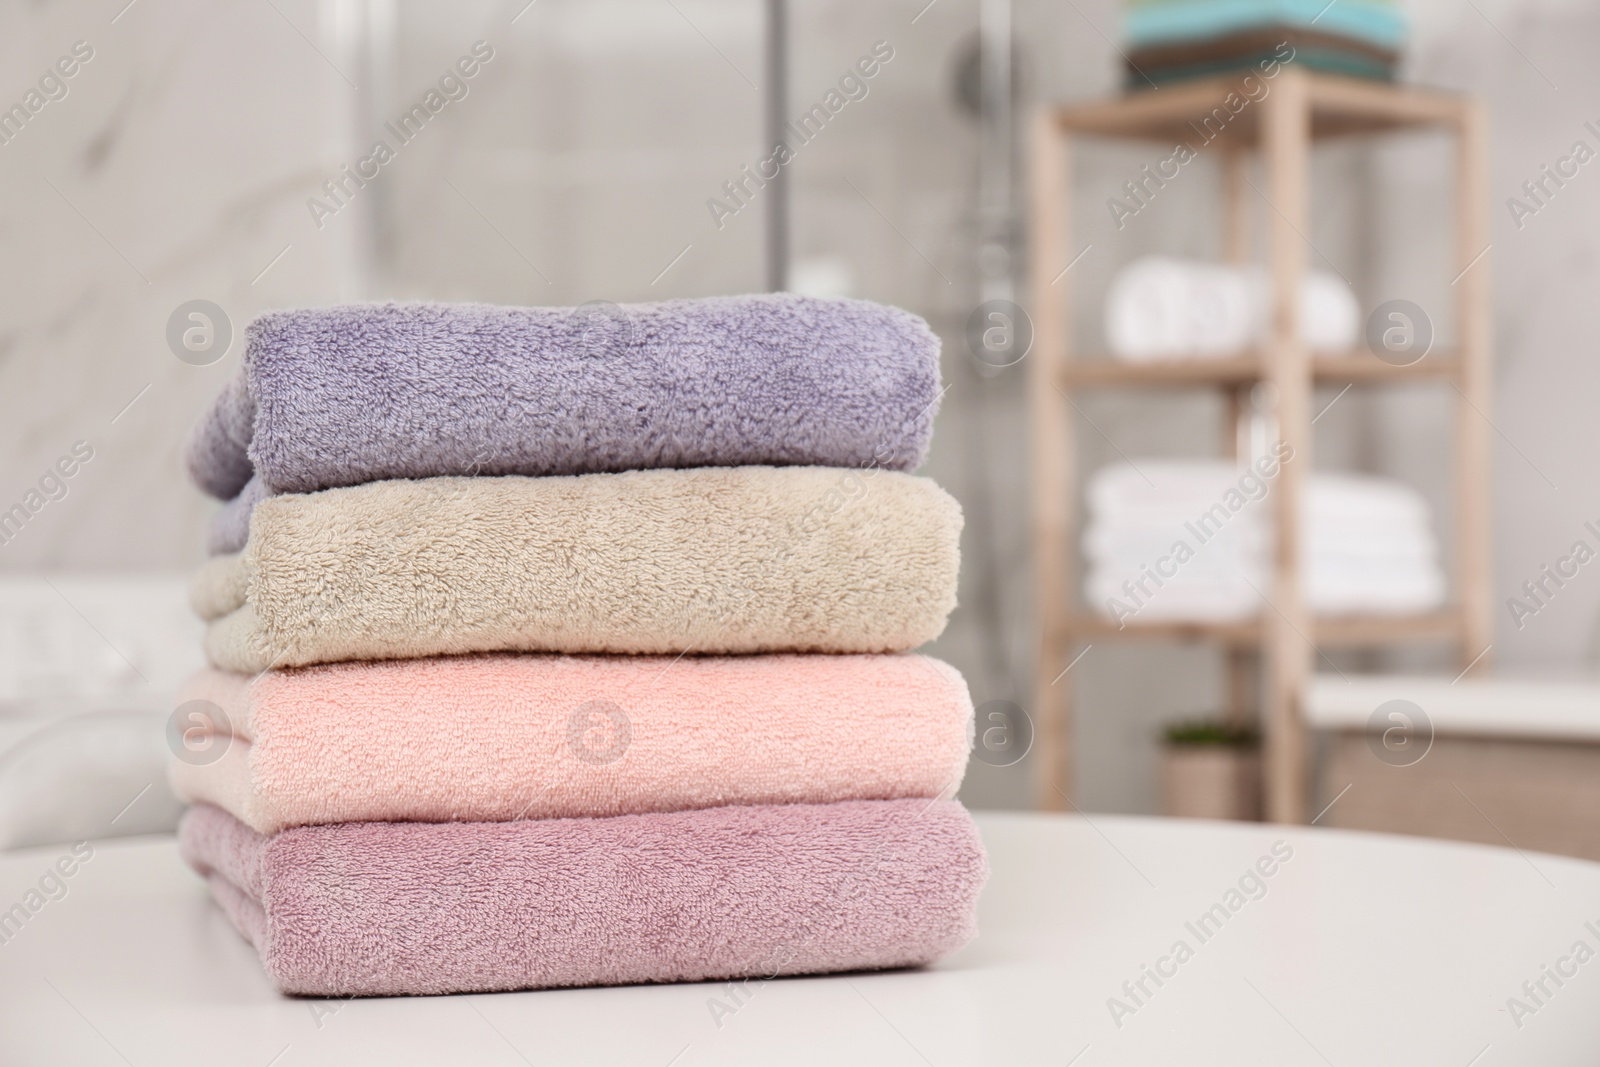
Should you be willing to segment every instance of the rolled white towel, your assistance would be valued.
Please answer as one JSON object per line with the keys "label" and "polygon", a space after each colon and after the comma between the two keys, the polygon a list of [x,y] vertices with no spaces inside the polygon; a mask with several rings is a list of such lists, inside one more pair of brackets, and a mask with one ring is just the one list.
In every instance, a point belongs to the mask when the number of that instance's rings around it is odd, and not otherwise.
{"label": "rolled white towel", "polygon": [[[1133,362],[1235,355],[1268,342],[1271,328],[1271,284],[1264,269],[1254,266],[1238,267],[1204,261],[1146,255],[1119,270],[1107,293],[1105,315],[1108,344],[1116,357]],[[1300,312],[1302,337],[1313,351],[1342,351],[1356,346],[1360,330],[1360,309],[1353,293],[1339,276],[1312,270],[1303,281]]]}
{"label": "rolled white towel", "polygon": [[[1338,275],[1320,271],[1309,271],[1304,279],[1300,308],[1302,339],[1313,352],[1346,352],[1358,346],[1361,334],[1361,315],[1359,303],[1347,283]],[[1272,316],[1270,279],[1264,270],[1257,268],[1255,274],[1255,292],[1257,297],[1256,344],[1263,346],[1270,340]]]}
{"label": "rolled white towel", "polygon": [[1129,361],[1211,356],[1240,351],[1251,344],[1256,307],[1251,281],[1245,272],[1219,265],[1155,256],[1138,258],[1118,272],[1107,295],[1106,328],[1112,353]]}

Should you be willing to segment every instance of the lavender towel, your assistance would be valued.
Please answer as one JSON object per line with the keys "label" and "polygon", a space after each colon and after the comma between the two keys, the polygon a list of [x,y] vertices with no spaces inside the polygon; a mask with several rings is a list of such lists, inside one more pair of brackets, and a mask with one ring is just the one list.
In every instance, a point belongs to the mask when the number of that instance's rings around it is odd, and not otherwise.
{"label": "lavender towel", "polygon": [[252,476],[238,494],[227,501],[212,518],[208,533],[207,552],[213,556],[230,554],[242,551],[248,540],[250,521],[255,505],[272,496],[259,477]]}
{"label": "lavender towel", "polygon": [[286,993],[327,996],[404,995],[771,976],[925,965],[974,937],[976,901],[988,869],[971,817],[954,801],[890,800],[814,805],[731,807],[603,818],[487,823],[350,823],[301,827],[264,838],[216,807],[192,807],[179,828],[183,858],[208,879],[218,903],[261,954],[270,978]]}
{"label": "lavender towel", "polygon": [[663,467],[799,465],[912,470],[925,458],[939,393],[938,338],[912,313],[863,301],[767,294],[632,305],[585,305],[576,309],[392,303],[266,313],[248,325],[242,368],[191,435],[186,462],[197,485],[220,500],[233,498],[257,475],[265,493],[307,492],[383,479],[472,474],[565,475]]}

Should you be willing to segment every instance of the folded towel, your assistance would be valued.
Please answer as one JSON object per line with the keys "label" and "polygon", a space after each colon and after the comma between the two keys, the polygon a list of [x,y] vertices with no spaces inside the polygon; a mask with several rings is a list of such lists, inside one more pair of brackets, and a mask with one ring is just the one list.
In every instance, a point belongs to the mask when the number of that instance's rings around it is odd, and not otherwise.
{"label": "folded towel", "polygon": [[[1142,565],[1173,553],[1180,538],[1197,550],[1195,556],[1183,565],[1184,572],[1234,572],[1239,566],[1258,566],[1269,569],[1273,559],[1270,534],[1260,548],[1245,548],[1239,538],[1230,538],[1227,531],[1200,545],[1192,535],[1184,538],[1170,535],[1163,537],[1123,534],[1111,527],[1092,526],[1085,531],[1084,557],[1090,564],[1135,575]],[[1434,568],[1440,560],[1436,543],[1431,539],[1402,538],[1398,544],[1342,542],[1323,536],[1314,528],[1303,537],[1301,554],[1317,569],[1381,569]],[[1101,554],[1091,542],[1105,541],[1118,537],[1116,550]]]}
{"label": "folded towel", "polygon": [[209,621],[205,649],[214,667],[243,672],[352,659],[386,659],[497,650],[618,653],[885,652],[906,651],[938,636],[956,602],[960,505],[929,480],[893,472],[808,467],[659,470],[553,478],[497,477],[397,480],[267,499],[256,507],[245,552],[215,559],[197,574],[191,602]]}
{"label": "folded towel", "polygon": [[[1259,614],[1271,589],[1275,530],[1271,483],[1228,462],[1143,460],[1137,466],[1124,463],[1101,468],[1090,479],[1086,494],[1090,518],[1082,534],[1085,595],[1100,613],[1116,618],[1135,608],[1140,619],[1237,619]],[[1303,501],[1302,586],[1309,610],[1320,615],[1421,613],[1441,606],[1448,593],[1427,503],[1415,489],[1395,480],[1367,475],[1317,472],[1311,475]]]}
{"label": "folded towel", "polygon": [[1371,566],[1357,568],[1313,567],[1305,578],[1305,594],[1309,610],[1318,615],[1395,615],[1420,614],[1442,608],[1447,598],[1447,583],[1442,569],[1435,563],[1404,568]]}
{"label": "folded towel", "polygon": [[250,518],[256,505],[271,494],[259,477],[252,476],[238,494],[224,504],[212,518],[208,533],[206,551],[212,556],[240,552],[247,542]]}
{"label": "folded towel", "polygon": [[304,492],[386,479],[479,474],[560,475],[664,467],[806,465],[913,470],[925,457],[939,393],[938,339],[915,314],[862,301],[767,294],[634,305],[588,305],[575,309],[423,304],[360,305],[267,313],[249,324],[241,370],[196,429],[187,448],[188,468],[200,488],[221,499],[235,497],[254,474],[267,492]]}
{"label": "folded towel", "polygon": [[[1239,620],[1266,614],[1272,590],[1270,569],[1241,569],[1228,575],[1196,575],[1186,566],[1159,588],[1146,577],[1143,593],[1129,594],[1124,582],[1138,582],[1144,573],[1136,566],[1119,569],[1091,565],[1084,578],[1085,595],[1099,614],[1117,621],[1135,616],[1139,622],[1199,620],[1218,621]],[[1359,568],[1308,565],[1303,569],[1302,590],[1309,611],[1320,616],[1420,614],[1440,608],[1448,595],[1444,575],[1436,563],[1406,568],[1364,566]]]}
{"label": "folded towel", "polygon": [[172,761],[171,781],[179,796],[221,807],[261,833],[296,825],[364,821],[478,821],[599,816],[710,807],[954,795],[966,763],[973,710],[965,683],[954,667],[917,655],[662,657],[489,654],[428,659],[345,663],[249,676],[202,671],[180,691],[179,704],[202,699],[222,708],[209,762]]}
{"label": "folded towel", "polygon": [[1303,65],[1306,51],[1325,51],[1362,59],[1376,66],[1391,68],[1401,59],[1398,49],[1337,33],[1324,32],[1316,27],[1301,27],[1280,23],[1262,23],[1214,35],[1181,38],[1130,49],[1126,57],[1129,68],[1168,74],[1187,68],[1210,64],[1227,69],[1252,70],[1259,76],[1273,67],[1273,60]]}
{"label": "folded towel", "polygon": [[974,937],[976,899],[988,872],[982,846],[971,819],[957,802],[921,799],[713,809],[604,818],[444,824],[372,822],[300,827],[264,838],[216,807],[191,808],[179,830],[184,860],[208,879],[219,905],[260,953],[269,976],[286,993],[324,996],[433,994],[568,986],[740,978],[924,965]]}
{"label": "folded towel", "polygon": [[1398,5],[1381,0],[1342,0],[1337,4],[1320,0],[1161,0],[1157,2],[1124,4],[1123,31],[1128,52],[1155,45],[1211,39],[1233,33],[1264,28],[1311,28],[1392,51],[1402,48],[1407,36],[1407,18]]}
{"label": "folded towel", "polygon": [[[1131,91],[1231,73],[1239,75],[1238,97],[1257,96],[1279,64],[1290,60],[1298,68],[1385,81],[1395,80],[1400,57],[1398,50],[1347,36],[1280,24],[1263,24],[1218,36],[1192,40],[1183,39],[1134,48],[1124,54],[1124,88]],[[1219,89],[1216,102],[1223,103],[1225,91]],[[1245,81],[1245,75],[1255,75],[1255,81]]]}
{"label": "folded towel", "polygon": [[[1093,518],[1121,524],[1180,523],[1197,518],[1203,511],[1227,499],[1248,499],[1244,511],[1269,514],[1272,505],[1259,503],[1272,492],[1270,482],[1231,462],[1213,460],[1140,459],[1137,463],[1108,463],[1094,472],[1085,488],[1088,507]],[[1366,474],[1318,471],[1311,476],[1305,504],[1307,524],[1381,528],[1385,530],[1431,528],[1427,501],[1412,487],[1396,479]]]}

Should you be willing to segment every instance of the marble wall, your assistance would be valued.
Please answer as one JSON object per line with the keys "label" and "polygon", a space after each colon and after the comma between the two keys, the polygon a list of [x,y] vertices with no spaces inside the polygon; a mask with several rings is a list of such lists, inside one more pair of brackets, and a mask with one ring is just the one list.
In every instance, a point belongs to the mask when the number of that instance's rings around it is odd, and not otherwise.
{"label": "marble wall", "polygon": [[216,365],[198,368],[176,359],[165,342],[166,320],[179,303],[202,297],[227,308],[237,327],[263,307],[336,298],[349,288],[350,242],[336,233],[316,233],[302,203],[337,141],[341,113],[348,105],[341,78],[307,38],[318,39],[318,11],[310,2],[238,5],[181,1],[173,4],[11,4],[0,11],[0,100],[17,100],[79,40],[94,54],[67,83],[68,94],[42,108],[0,152],[0,449],[4,462],[0,499],[12,505],[78,440],[89,442],[94,457],[71,479],[68,496],[45,507],[0,553],[0,569],[178,569],[199,559],[198,530],[208,507],[180,478],[177,450],[188,425],[237,360],[238,348]]}
{"label": "marble wall", "polygon": [[[237,330],[260,309],[376,296],[551,303],[642,300],[762,287],[760,204],[717,223],[705,202],[760,151],[761,22],[754,0],[471,0],[446,6],[409,0],[284,0],[247,4],[113,0],[92,5],[41,2],[0,8],[0,100],[18,100],[79,40],[94,53],[0,152],[0,504],[19,499],[79,440],[95,455],[0,554],[0,572],[180,572],[198,562],[207,503],[182,480],[177,456],[186,428],[237,363],[239,346],[208,367],[179,361],[165,341],[169,315],[193,298],[220,304]],[[928,470],[966,505],[962,606],[935,650],[966,671],[977,700],[1026,699],[1030,652],[1022,373],[980,374],[961,337],[977,298],[977,127],[957,102],[954,78],[977,25],[972,0],[793,1],[792,107],[811,103],[878,40],[892,45],[895,59],[792,165],[797,282],[912,307],[945,336],[948,392]],[[1584,298],[1596,272],[1600,169],[1586,169],[1519,229],[1502,202],[1586,133],[1600,13],[1573,3],[1416,0],[1410,78],[1485,95],[1494,116],[1497,587],[1505,598],[1600,516],[1588,405],[1597,374]],[[1356,281],[1367,306],[1396,295],[1447,309],[1450,253],[1440,229],[1448,169],[1437,143],[1330,149],[1317,162],[1312,244]],[[1216,657],[1203,651],[1104,647],[1081,663],[1084,802],[1093,809],[1154,810],[1154,732],[1162,719],[1214,709],[1221,695]],[[1084,155],[1076,200],[1092,250],[1077,268],[1087,341],[1099,330],[1093,310],[1114,268],[1146,250],[1215,254],[1215,175],[1203,169],[1120,233],[1104,221],[1103,200],[1143,157],[1111,148]],[[1318,463],[1389,471],[1413,479],[1446,508],[1448,403],[1434,391],[1344,397],[1318,426]],[[1114,90],[1117,10],[1111,0],[1018,0],[1015,13],[1027,100],[1089,99]],[[1215,403],[1179,398],[1103,398],[1087,410],[1104,434],[1083,437],[1085,462],[1208,448],[1219,436]],[[1519,631],[1504,612],[1495,653],[1509,667],[1582,666],[1600,650],[1600,569],[1575,581]],[[467,88],[338,211],[312,213],[322,182],[369,153],[374,138],[479,40],[494,50]],[[974,803],[1025,804],[1027,764],[1007,770],[974,765],[967,791]]]}

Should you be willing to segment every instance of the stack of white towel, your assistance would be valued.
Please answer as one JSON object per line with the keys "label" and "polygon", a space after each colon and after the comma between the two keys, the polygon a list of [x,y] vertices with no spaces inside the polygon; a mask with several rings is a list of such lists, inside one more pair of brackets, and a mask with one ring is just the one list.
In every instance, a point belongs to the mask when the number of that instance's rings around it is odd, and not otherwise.
{"label": "stack of white towel", "polygon": [[[1236,266],[1159,256],[1145,256],[1121,269],[1109,287],[1106,304],[1106,332],[1111,351],[1119,360],[1138,362],[1235,356],[1263,347],[1270,340],[1271,288],[1265,271],[1260,266]],[[1316,352],[1345,352],[1357,346],[1361,329],[1359,304],[1349,286],[1337,275],[1312,271],[1304,278],[1300,310],[1302,336],[1309,347]]]}
{"label": "stack of white towel", "polygon": [[[1252,470],[1223,461],[1148,461],[1104,467],[1091,478],[1087,494],[1089,518],[1083,537],[1087,567],[1085,593],[1097,610],[1119,621],[1164,619],[1229,620],[1259,615],[1271,590],[1274,518],[1271,482]],[[1411,488],[1394,480],[1362,475],[1318,473],[1311,477],[1303,505],[1303,587],[1309,609],[1319,615],[1420,613],[1436,608],[1445,600],[1445,582],[1426,502]]]}

